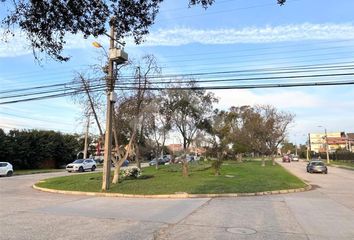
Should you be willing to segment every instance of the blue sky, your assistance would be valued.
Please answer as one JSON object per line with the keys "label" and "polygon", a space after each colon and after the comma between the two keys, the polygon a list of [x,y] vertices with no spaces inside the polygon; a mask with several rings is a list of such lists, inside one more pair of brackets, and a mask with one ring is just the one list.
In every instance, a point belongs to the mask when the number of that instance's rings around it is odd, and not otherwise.
{"label": "blue sky", "polygon": [[[135,46],[129,38],[125,49],[131,58],[138,58],[146,54],[155,54],[164,73],[191,73],[207,71],[224,71],[286,67],[316,64],[354,63],[354,0],[333,1],[313,0],[290,0],[282,7],[278,6],[275,0],[217,0],[213,6],[206,10],[199,7],[188,8],[187,1],[165,0],[150,34],[143,45]],[[228,108],[233,105],[271,104],[282,110],[291,112],[296,115],[295,121],[289,132],[289,140],[304,143],[307,133],[324,131],[318,125],[325,126],[329,132],[354,132],[354,85],[341,86],[284,88],[249,90],[214,90],[219,99],[218,108]],[[68,42],[65,52],[72,57],[68,63],[58,63],[48,59],[39,64],[35,60],[23,37],[18,36],[8,44],[2,43],[0,47],[0,91],[59,83],[71,82],[75,72],[84,71],[88,65],[97,63],[101,55],[99,50],[93,48],[91,44],[94,39],[85,40],[78,36],[67,36]],[[0,128],[37,128],[80,133],[84,132],[84,121],[81,116],[80,106],[74,103],[71,98],[57,98],[45,100],[0,105]],[[108,42],[107,38],[103,37],[97,40],[102,43]],[[343,76],[335,80],[347,80],[351,78]],[[1,6],[0,15],[4,16],[4,10]]]}

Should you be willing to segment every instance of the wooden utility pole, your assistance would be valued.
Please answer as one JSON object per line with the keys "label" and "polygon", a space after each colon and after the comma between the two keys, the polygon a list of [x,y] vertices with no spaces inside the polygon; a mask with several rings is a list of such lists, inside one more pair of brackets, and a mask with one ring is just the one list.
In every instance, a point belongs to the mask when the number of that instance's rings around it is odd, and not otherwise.
{"label": "wooden utility pole", "polygon": [[106,82],[107,88],[107,102],[106,125],[105,137],[104,152],[103,177],[102,186],[102,190],[105,191],[109,189],[110,183],[111,167],[112,145],[112,135],[114,104],[116,101],[116,95],[114,91],[115,83],[116,79],[114,74],[115,70],[115,64],[124,64],[128,59],[128,54],[123,51],[123,49],[118,48],[115,46],[115,42],[119,43],[115,38],[114,18],[112,18],[110,24],[110,36],[109,34],[110,42],[110,47],[108,55],[108,74]]}
{"label": "wooden utility pole", "polygon": [[[110,185],[111,165],[112,143],[112,122],[113,108],[115,100],[114,93],[114,84],[115,86],[114,77],[114,61],[108,55],[108,74],[106,82],[107,88],[107,101],[106,124],[105,138],[104,151],[103,175],[102,190],[104,191],[108,190]],[[110,52],[115,48],[114,43],[114,27],[111,22],[110,31]]]}
{"label": "wooden utility pole", "polygon": [[83,158],[85,159],[87,158],[88,146],[88,138],[89,130],[90,118],[90,114],[88,114],[87,121],[85,136],[84,147],[84,151]]}

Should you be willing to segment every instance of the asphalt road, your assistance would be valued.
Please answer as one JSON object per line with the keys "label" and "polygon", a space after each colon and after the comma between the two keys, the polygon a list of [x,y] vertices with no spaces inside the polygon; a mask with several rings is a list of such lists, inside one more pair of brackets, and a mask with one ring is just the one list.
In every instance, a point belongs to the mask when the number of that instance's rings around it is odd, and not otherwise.
{"label": "asphalt road", "polygon": [[329,168],[329,174],[308,174],[305,170],[305,162],[281,164],[292,172],[315,186],[315,189],[307,192],[268,196],[206,199],[129,199],[101,197],[73,196],[40,192],[31,188],[32,184],[44,178],[62,175],[67,173],[53,173],[0,178],[0,239],[125,239],[287,239],[354,239],[354,171],[336,168]]}

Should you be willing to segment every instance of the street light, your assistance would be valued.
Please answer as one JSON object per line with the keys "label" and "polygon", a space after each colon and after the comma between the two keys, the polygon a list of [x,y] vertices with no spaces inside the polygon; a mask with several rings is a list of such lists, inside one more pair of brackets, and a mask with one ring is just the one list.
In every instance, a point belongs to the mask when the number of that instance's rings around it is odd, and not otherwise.
{"label": "street light", "polygon": [[99,48],[103,49],[104,52],[106,57],[108,57],[108,54],[105,48],[99,43],[95,41],[91,43],[93,44],[92,45],[96,48]]}
{"label": "street light", "polygon": [[317,126],[320,128],[324,128],[325,133],[325,137],[326,149],[327,160],[327,164],[331,163],[330,162],[329,159],[329,154],[328,141],[327,132],[326,128],[322,126]]}

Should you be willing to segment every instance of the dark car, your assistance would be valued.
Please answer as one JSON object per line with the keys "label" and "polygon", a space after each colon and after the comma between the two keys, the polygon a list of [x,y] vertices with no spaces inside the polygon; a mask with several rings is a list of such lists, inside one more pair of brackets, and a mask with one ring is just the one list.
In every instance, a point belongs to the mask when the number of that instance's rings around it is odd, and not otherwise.
{"label": "dark car", "polygon": [[[125,159],[121,166],[122,167],[127,167],[129,165],[130,161],[126,159],[126,161]],[[115,164],[112,160],[111,162],[111,166],[114,167],[115,167]]]}
{"label": "dark car", "polygon": [[127,167],[129,164],[129,160],[128,161],[127,159],[123,162],[122,167]]}
{"label": "dark car", "polygon": [[282,159],[283,162],[289,162],[290,163],[291,162],[291,158],[290,155],[284,155]]}
{"label": "dark car", "polygon": [[327,174],[328,172],[328,170],[325,164],[321,161],[312,161],[308,163],[307,168],[307,172],[312,173],[323,173]]}

